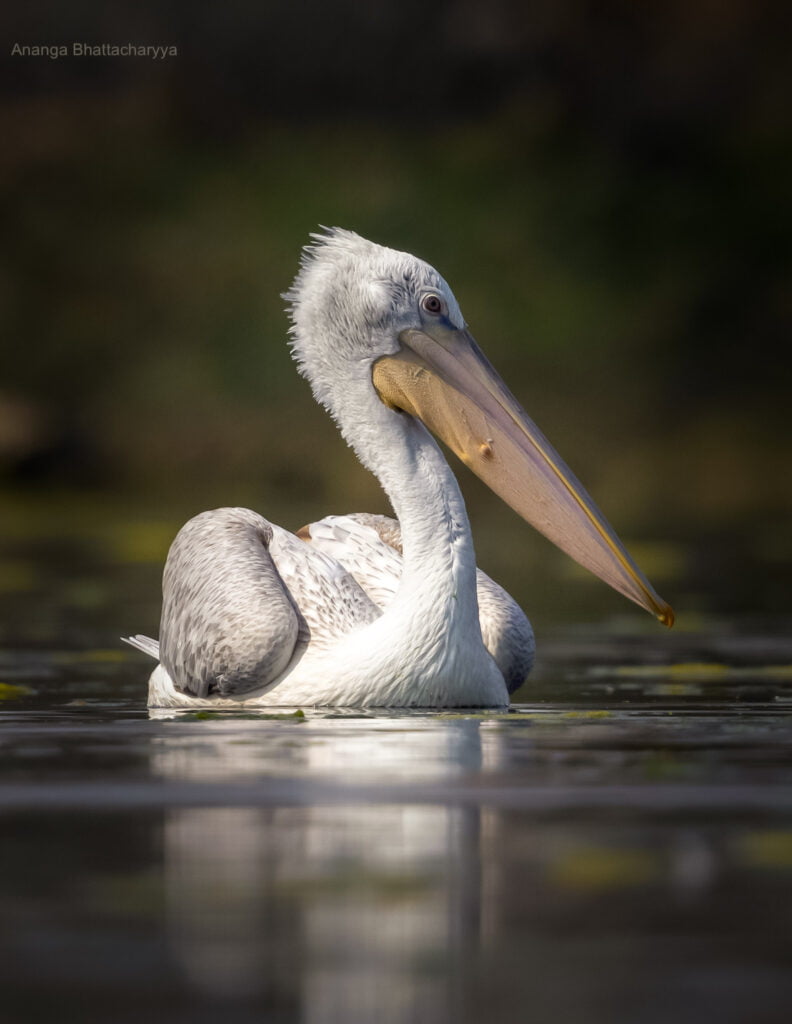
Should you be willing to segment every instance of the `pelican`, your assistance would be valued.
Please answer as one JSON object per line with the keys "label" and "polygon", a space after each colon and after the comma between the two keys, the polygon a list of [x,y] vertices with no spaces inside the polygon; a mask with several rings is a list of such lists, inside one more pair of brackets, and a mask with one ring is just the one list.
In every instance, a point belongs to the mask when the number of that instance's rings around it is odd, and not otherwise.
{"label": "pelican", "polygon": [[165,562],[160,642],[138,634],[126,641],[159,660],[149,683],[149,706],[171,708],[251,708],[273,706],[505,707],[532,665],[534,636],[527,618],[507,593],[476,567],[471,531],[459,485],[431,433],[435,434],[521,516],[589,570],[670,626],[674,614],[644,577],[590,497],[506,387],[472,338],[452,291],[437,271],[419,258],[369,242],[351,231],[335,228],[312,236],[287,299],[291,322],[291,349],[299,370],[360,460],[379,480],[398,519],[360,515],[328,517],[293,534],[245,508],[220,509],[195,516],[178,532]]}

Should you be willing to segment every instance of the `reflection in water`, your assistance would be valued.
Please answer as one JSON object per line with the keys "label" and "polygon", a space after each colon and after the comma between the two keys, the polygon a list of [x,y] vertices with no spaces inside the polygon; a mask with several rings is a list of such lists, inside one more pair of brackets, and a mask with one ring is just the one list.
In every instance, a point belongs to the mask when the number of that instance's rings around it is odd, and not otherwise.
{"label": "reflection in water", "polygon": [[268,854],[266,847],[268,829],[260,811],[233,808],[169,812],[166,819],[164,870],[167,917],[176,952],[185,972],[194,984],[219,994],[248,993],[260,988],[263,963],[267,965],[269,951],[266,946],[266,908],[260,895]]}
{"label": "reflection in water", "polygon": [[789,907],[792,896],[792,719],[773,704],[595,710],[525,707],[508,716],[407,715],[285,718],[143,719],[138,702],[108,710],[55,704],[5,713],[0,722],[5,769],[0,794],[4,841],[0,896],[6,926],[0,936],[4,1020],[51,1020],[69,1003],[84,1024],[268,1022],[504,1022],[535,1019],[604,1024],[748,1020],[787,1021],[789,1014]]}
{"label": "reflection in water", "polygon": [[[377,804],[341,806],[335,804],[270,808],[226,808],[173,809],[166,812],[163,852],[169,928],[175,958],[193,985],[215,995],[259,994],[281,1004],[299,992],[301,1021],[435,1020],[450,1013],[462,998],[463,962],[482,940],[482,835],[494,842],[493,822],[483,827],[478,808]],[[153,738],[152,769],[165,780],[267,781],[274,764],[321,779],[437,779],[481,770],[484,761],[497,760],[496,734],[476,720],[449,721],[444,728],[405,729],[402,720],[387,719],[330,729],[313,720],[294,728],[281,750],[263,749],[230,722],[211,723],[219,735],[183,736],[175,723],[172,734]]]}

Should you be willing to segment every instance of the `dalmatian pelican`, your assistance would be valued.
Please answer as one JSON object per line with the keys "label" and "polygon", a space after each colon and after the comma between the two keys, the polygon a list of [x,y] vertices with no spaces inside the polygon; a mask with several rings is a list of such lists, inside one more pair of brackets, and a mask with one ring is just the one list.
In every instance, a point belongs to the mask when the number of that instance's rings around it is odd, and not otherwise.
{"label": "dalmatian pelican", "polygon": [[244,508],[225,508],[196,515],[177,534],[165,562],[160,642],[138,634],[126,641],[160,660],[149,683],[149,706],[171,708],[250,708],[274,706],[503,707],[524,679],[533,661],[533,634],[527,618],[504,590],[477,569],[471,531],[459,486],[432,434],[436,434],[513,509],[587,569],[671,626],[674,614],[641,573],[593,501],[503,383],[470,334],[452,290],[436,270],[419,258],[369,242],[351,231],[329,228],[304,249],[300,270],[289,292],[292,353],[299,369],[363,465],[377,476],[398,519],[361,515],[329,517],[293,534]]}

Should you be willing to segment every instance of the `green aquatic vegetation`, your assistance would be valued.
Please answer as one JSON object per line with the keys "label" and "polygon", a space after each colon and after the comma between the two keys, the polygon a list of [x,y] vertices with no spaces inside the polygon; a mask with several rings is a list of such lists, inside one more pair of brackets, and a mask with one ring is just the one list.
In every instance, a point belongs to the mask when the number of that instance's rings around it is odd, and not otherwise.
{"label": "green aquatic vegetation", "polygon": [[736,666],[715,662],[681,662],[669,664],[595,666],[588,671],[589,676],[604,676],[635,680],[666,681],[671,685],[683,685],[687,683],[727,682],[746,680],[760,680],[785,682],[792,681],[792,664],[769,665]]}
{"label": "green aquatic vegetation", "polygon": [[695,683],[685,682],[670,682],[658,682],[646,687],[643,692],[648,695],[664,697],[688,697],[701,696],[704,692],[701,686]]}
{"label": "green aquatic vegetation", "polygon": [[565,719],[586,719],[590,720],[597,719],[603,719],[612,717],[613,712],[608,710],[576,710],[563,713],[561,717]]}
{"label": "green aquatic vegetation", "polygon": [[275,720],[295,722],[302,722],[306,720],[305,712],[301,709],[288,713],[252,713],[248,712],[241,714],[233,710],[225,709],[216,711],[202,710],[191,712],[182,712],[174,716],[174,720],[181,721],[197,721],[231,719],[235,720]]}
{"label": "green aquatic vegetation", "polygon": [[753,867],[792,869],[792,830],[779,829],[750,832],[741,837],[738,844],[738,850],[741,861]]}
{"label": "green aquatic vegetation", "polygon": [[4,683],[0,682],[0,701],[7,700],[13,700],[18,699],[35,694],[36,691],[31,688],[24,685]]}
{"label": "green aquatic vegetation", "polygon": [[637,886],[649,882],[659,874],[660,866],[657,856],[649,850],[583,846],[569,850],[554,860],[549,869],[550,880],[564,888],[582,890],[597,890]]}

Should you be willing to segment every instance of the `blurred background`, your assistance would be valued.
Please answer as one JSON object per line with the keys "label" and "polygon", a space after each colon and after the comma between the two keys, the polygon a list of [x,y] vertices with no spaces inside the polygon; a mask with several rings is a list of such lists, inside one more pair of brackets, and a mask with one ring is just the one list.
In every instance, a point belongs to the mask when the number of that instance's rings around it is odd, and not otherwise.
{"label": "blurred background", "polygon": [[[0,183],[2,191],[0,435],[4,591],[36,591],[44,569],[61,580],[90,557],[141,566],[141,603],[108,629],[156,631],[159,572],[169,541],[185,517],[216,504],[246,504],[290,528],[331,512],[388,510],[377,484],[356,462],[290,363],[281,293],[290,285],[304,243],[319,224],[340,225],[429,260],[448,279],[478,340],[526,408],[576,471],[687,629],[718,616],[785,615],[792,581],[789,238],[792,227],[791,59],[785,7],[740,0],[651,4],[492,0],[377,0],[105,4],[43,0],[5,7],[0,72]],[[512,590],[539,623],[639,615],[555,552],[459,466],[482,565]],[[169,58],[11,56],[15,44],[131,43],[177,46]],[[74,593],[89,611],[107,599],[84,580]]]}

